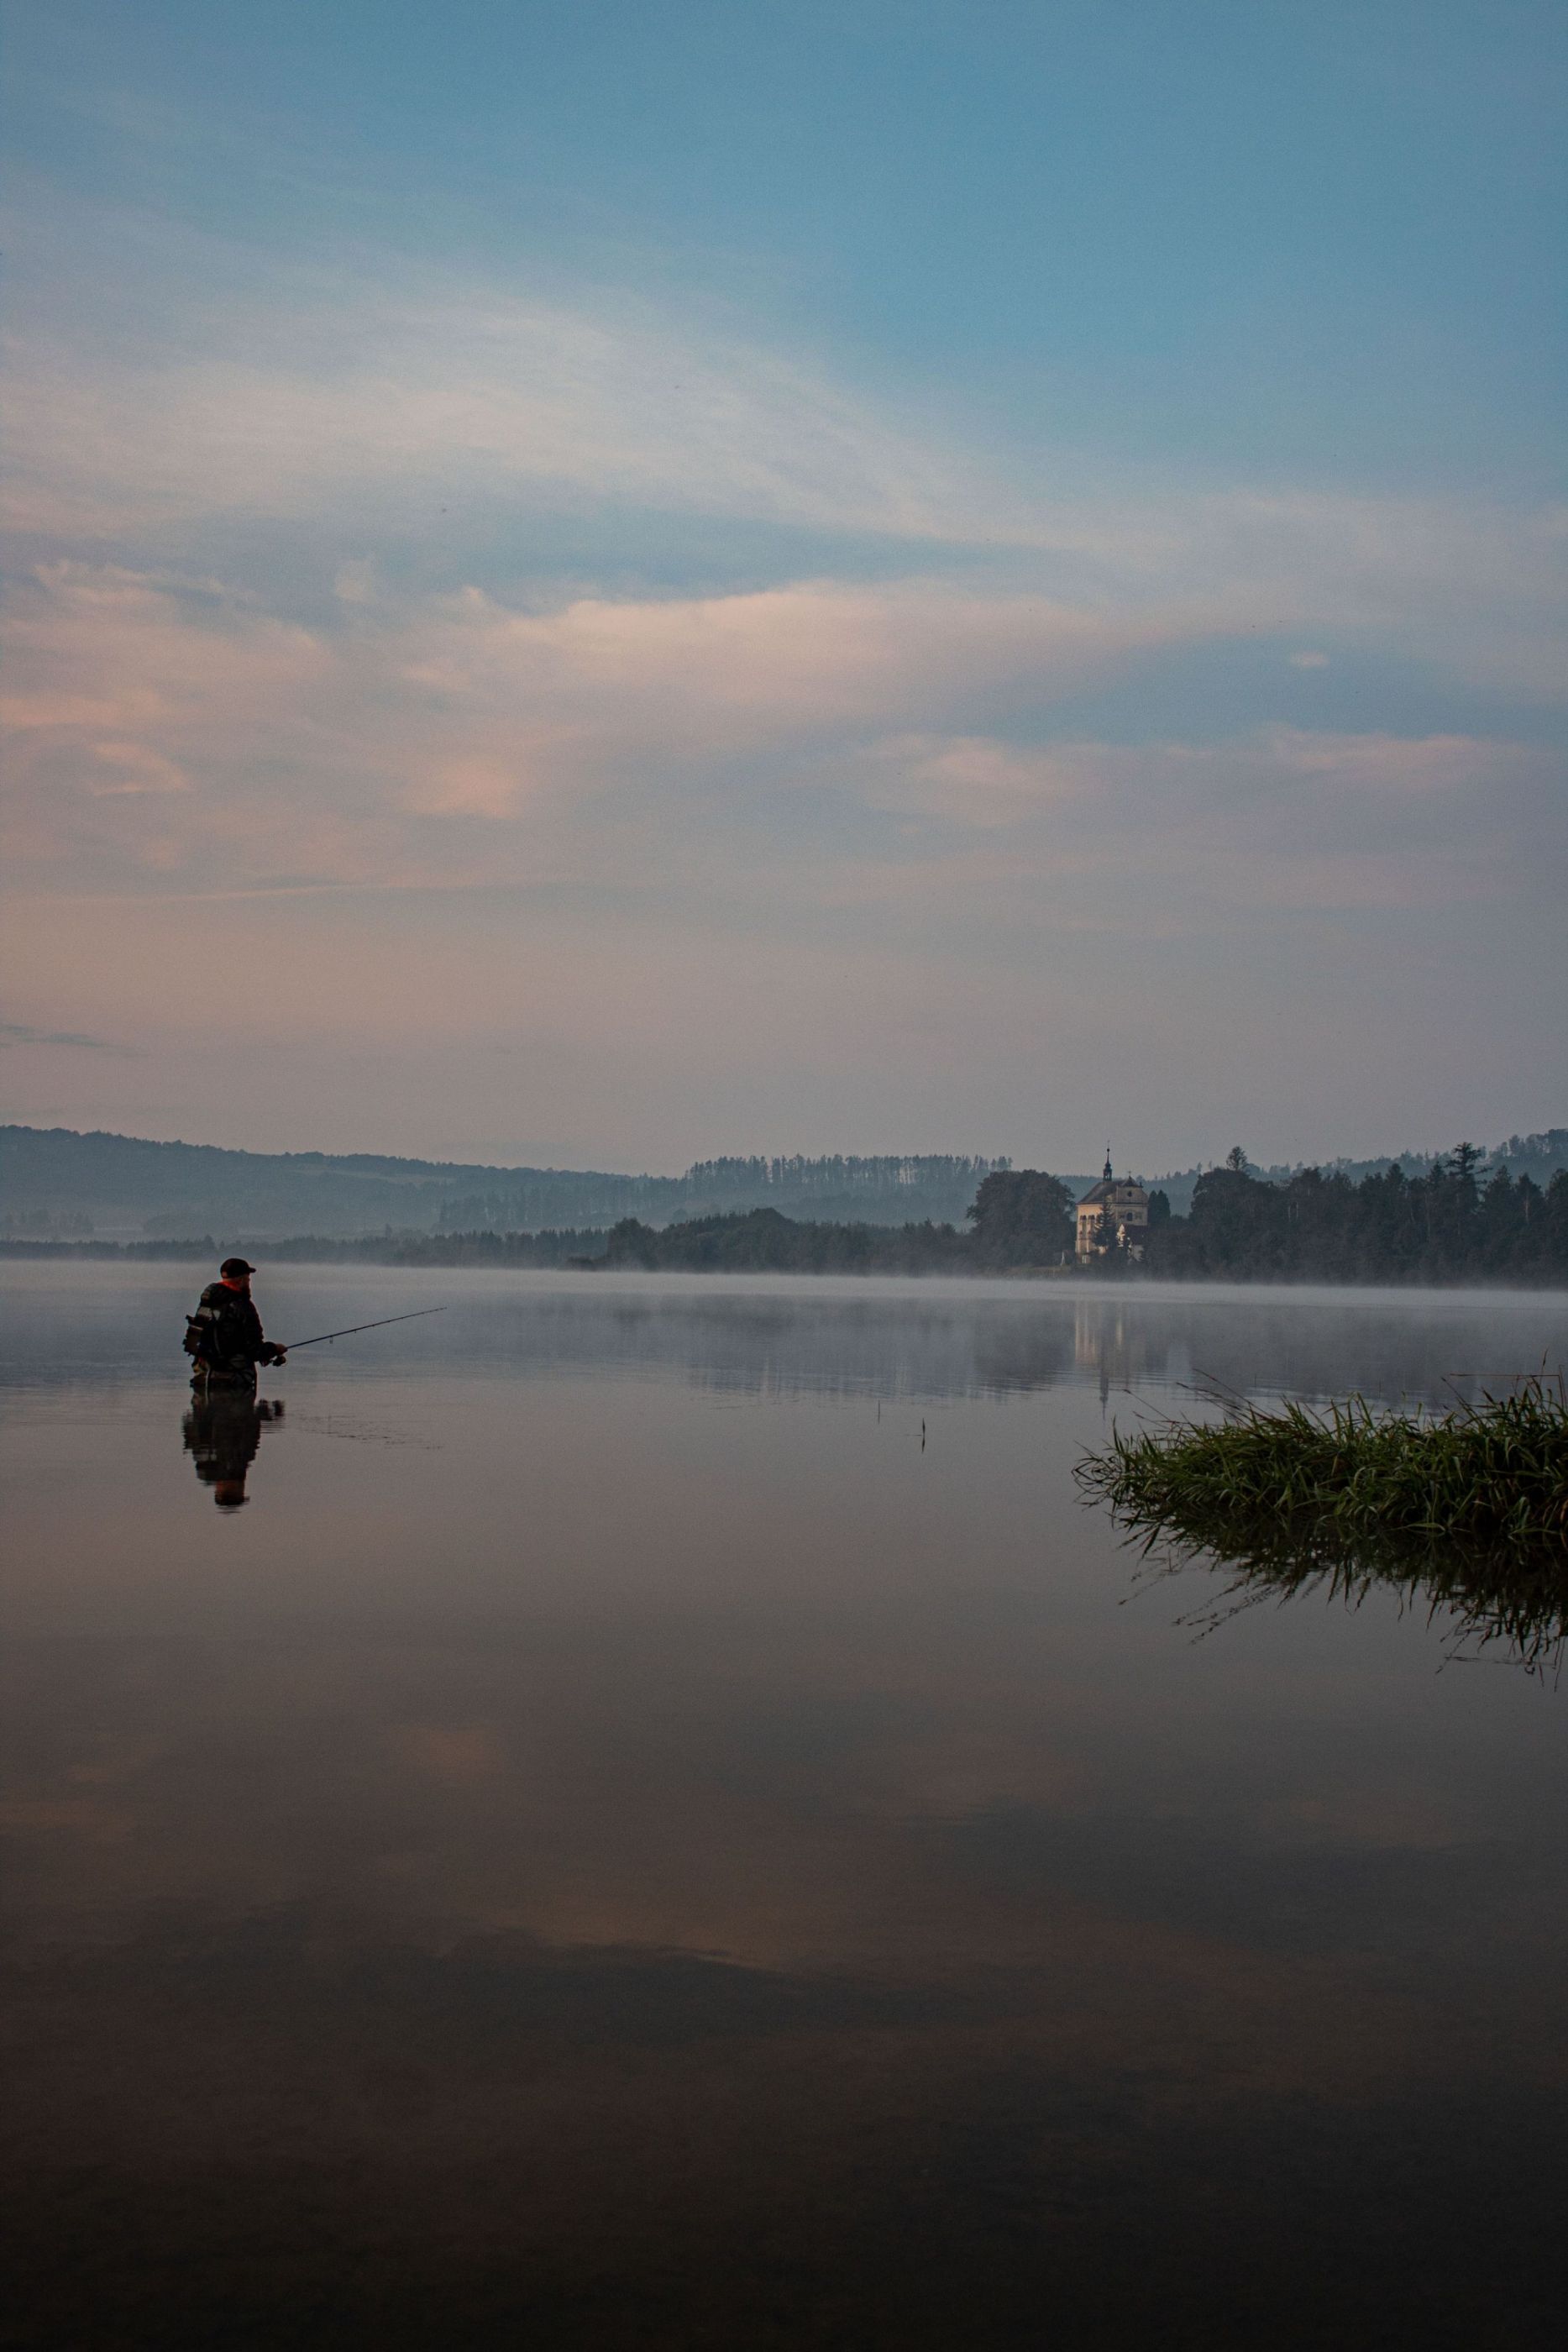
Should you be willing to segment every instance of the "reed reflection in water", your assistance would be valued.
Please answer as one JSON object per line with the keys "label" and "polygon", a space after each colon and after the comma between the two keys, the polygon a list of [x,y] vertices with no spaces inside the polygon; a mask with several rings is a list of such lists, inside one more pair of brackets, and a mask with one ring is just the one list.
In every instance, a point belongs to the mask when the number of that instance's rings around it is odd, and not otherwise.
{"label": "reed reflection in water", "polygon": [[1249,1610],[1270,1602],[1310,1601],[1355,1610],[1383,1593],[1440,1631],[1451,1663],[1497,1656],[1555,1681],[1560,1677],[1568,1637],[1568,1566],[1562,1555],[1518,1546],[1391,1537],[1383,1540],[1238,1521],[1228,1530],[1185,1537],[1123,1519],[1129,1541],[1166,1579],[1200,1572],[1221,1578],[1222,1591],[1184,1607],[1181,1622],[1211,1633]]}

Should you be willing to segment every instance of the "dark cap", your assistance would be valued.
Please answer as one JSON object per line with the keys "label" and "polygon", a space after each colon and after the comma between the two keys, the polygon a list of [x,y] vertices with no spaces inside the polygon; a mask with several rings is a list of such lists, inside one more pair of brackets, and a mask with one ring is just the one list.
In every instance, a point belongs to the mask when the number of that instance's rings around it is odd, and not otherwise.
{"label": "dark cap", "polygon": [[225,1278],[249,1275],[257,1270],[246,1261],[237,1256],[225,1259],[220,1266],[220,1275]]}

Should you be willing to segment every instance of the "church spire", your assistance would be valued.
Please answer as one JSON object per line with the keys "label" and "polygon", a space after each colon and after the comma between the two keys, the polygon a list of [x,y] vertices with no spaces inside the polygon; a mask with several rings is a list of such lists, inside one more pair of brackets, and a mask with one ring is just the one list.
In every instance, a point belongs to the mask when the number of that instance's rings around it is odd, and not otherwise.
{"label": "church spire", "polygon": [[1112,1181],[1113,1174],[1110,1146],[1107,1142],[1106,1156],[1103,1171],[1103,1181]]}

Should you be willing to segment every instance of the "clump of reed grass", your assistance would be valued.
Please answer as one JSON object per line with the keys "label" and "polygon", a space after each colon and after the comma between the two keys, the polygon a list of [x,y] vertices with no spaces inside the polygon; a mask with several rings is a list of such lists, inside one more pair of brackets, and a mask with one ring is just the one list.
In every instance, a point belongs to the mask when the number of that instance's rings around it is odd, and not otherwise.
{"label": "clump of reed grass", "polygon": [[1437,1418],[1377,1411],[1360,1396],[1317,1410],[1293,1402],[1271,1408],[1239,1403],[1217,1424],[1178,1419],[1129,1434],[1117,1430],[1108,1451],[1085,1456],[1076,1470],[1080,1484],[1126,1517],[1166,1525],[1177,1533],[1217,1519],[1232,1524],[1241,1517],[1326,1521],[1345,1536],[1393,1536],[1568,1545],[1568,1401],[1560,1386],[1537,1376],[1503,1397],[1489,1397]]}
{"label": "clump of reed grass", "polygon": [[1532,1666],[1561,1654],[1568,1632],[1568,1399],[1561,1381],[1538,1377],[1438,1417],[1380,1411],[1359,1396],[1322,1408],[1233,1402],[1218,1423],[1177,1418],[1132,1433],[1114,1431],[1109,1448],[1082,1457],[1074,1473],[1088,1500],[1103,1502],[1146,1554],[1163,1547],[1174,1566],[1204,1554],[1239,1572],[1230,1592],[1246,1601],[1322,1585],[1354,1602],[1377,1583],[1449,1612],[1481,1645],[1500,1642]]}

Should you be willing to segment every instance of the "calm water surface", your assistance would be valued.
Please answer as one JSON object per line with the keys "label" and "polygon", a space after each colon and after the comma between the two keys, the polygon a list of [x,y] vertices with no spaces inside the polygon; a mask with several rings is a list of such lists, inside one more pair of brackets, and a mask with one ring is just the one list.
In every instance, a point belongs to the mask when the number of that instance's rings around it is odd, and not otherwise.
{"label": "calm water surface", "polygon": [[267,1414],[222,1428],[192,1421],[178,1347],[192,1268],[6,1265],[3,1276],[7,1547],[1,1574],[5,2344],[74,2346],[1556,2347],[1563,2331],[1559,2249],[1568,2169],[1568,1688],[1465,1652],[1451,1625],[1386,1600],[1252,1609],[1198,1639],[1219,1580],[1150,1576],[1074,1498],[1070,1465],[1116,1418],[1191,1402],[1190,1386],[1435,1399],[1568,1356],[1568,1299],[525,1276],[278,1268],[256,1286],[277,1337],[447,1301],[446,1314],[305,1354],[262,1381]]}

